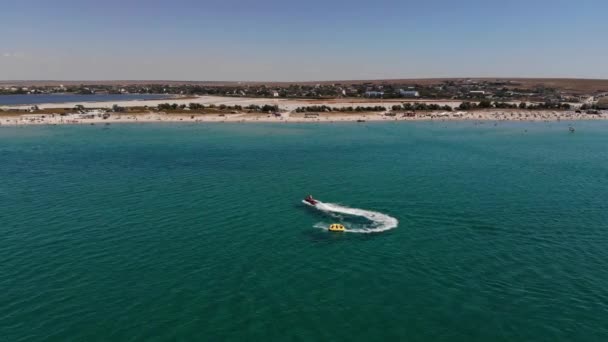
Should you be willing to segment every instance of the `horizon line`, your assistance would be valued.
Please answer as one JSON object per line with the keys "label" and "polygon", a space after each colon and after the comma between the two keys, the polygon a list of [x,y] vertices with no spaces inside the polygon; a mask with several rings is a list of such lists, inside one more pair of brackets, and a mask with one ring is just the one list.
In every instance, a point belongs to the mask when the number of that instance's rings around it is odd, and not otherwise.
{"label": "horizon line", "polygon": [[608,81],[608,78],[567,77],[508,77],[504,76],[490,77],[486,76],[478,77],[473,76],[455,77],[433,77],[411,78],[381,78],[359,79],[312,80],[287,80],[283,81],[275,80],[195,80],[163,79],[66,79],[22,79],[0,80],[0,83],[39,82],[78,82],[82,83],[99,82],[165,82],[176,83],[180,82],[187,83],[329,83],[352,82],[386,82],[409,81],[432,81],[455,80],[467,79],[476,80],[575,80],[598,81]]}

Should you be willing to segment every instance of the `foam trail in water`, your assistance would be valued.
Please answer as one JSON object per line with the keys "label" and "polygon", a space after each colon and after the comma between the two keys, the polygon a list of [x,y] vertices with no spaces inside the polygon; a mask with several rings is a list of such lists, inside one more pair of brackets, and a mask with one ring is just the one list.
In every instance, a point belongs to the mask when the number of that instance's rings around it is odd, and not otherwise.
{"label": "foam trail in water", "polygon": [[[312,205],[304,200],[303,203],[326,213],[336,213],[362,217],[367,219],[372,222],[372,226],[368,228],[346,229],[346,232],[357,233],[376,233],[385,231],[396,228],[398,225],[398,220],[395,218],[379,212],[347,207],[336,204],[328,203],[317,201],[317,205]],[[324,225],[317,224],[313,227],[327,229]]]}

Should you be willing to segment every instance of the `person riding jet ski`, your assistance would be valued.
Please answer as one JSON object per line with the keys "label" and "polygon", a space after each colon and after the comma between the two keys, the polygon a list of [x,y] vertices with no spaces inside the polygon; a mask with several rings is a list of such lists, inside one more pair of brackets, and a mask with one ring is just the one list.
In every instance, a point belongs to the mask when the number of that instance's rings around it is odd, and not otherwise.
{"label": "person riding jet ski", "polygon": [[312,205],[315,205],[319,202],[315,200],[314,200],[312,196],[310,195],[308,195],[304,200],[308,203]]}

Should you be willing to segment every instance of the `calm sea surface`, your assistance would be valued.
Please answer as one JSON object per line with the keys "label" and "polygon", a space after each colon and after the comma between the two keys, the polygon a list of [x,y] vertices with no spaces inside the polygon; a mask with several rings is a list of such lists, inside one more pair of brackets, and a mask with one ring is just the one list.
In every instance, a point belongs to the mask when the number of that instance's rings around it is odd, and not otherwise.
{"label": "calm sea surface", "polygon": [[[144,124],[140,125],[0,127],[0,341],[176,341],[608,341],[608,122],[576,122],[576,133],[568,133],[568,123],[434,123],[298,124]],[[325,202],[378,212],[398,219],[399,227],[377,234],[333,233],[317,228],[335,222],[362,228],[373,223],[363,218],[314,210],[299,201],[309,193]]]}
{"label": "calm sea surface", "polygon": [[114,94],[92,95],[57,94],[36,94],[32,95],[0,95],[0,106],[7,105],[32,105],[50,103],[85,102],[119,101],[140,100],[153,100],[171,98],[173,95],[161,94]]}

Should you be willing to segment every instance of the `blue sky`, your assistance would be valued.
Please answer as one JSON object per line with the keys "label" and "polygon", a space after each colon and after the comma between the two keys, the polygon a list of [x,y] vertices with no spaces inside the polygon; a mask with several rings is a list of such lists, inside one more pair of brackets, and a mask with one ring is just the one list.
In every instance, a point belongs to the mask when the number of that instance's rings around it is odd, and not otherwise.
{"label": "blue sky", "polygon": [[31,0],[9,2],[0,6],[0,79],[161,79],[194,80],[312,80],[435,77],[563,77],[608,78],[608,20],[608,0],[512,0],[494,1],[490,0],[362,1],[261,1],[228,0],[218,1],[127,1],[107,0],[103,1]]}

